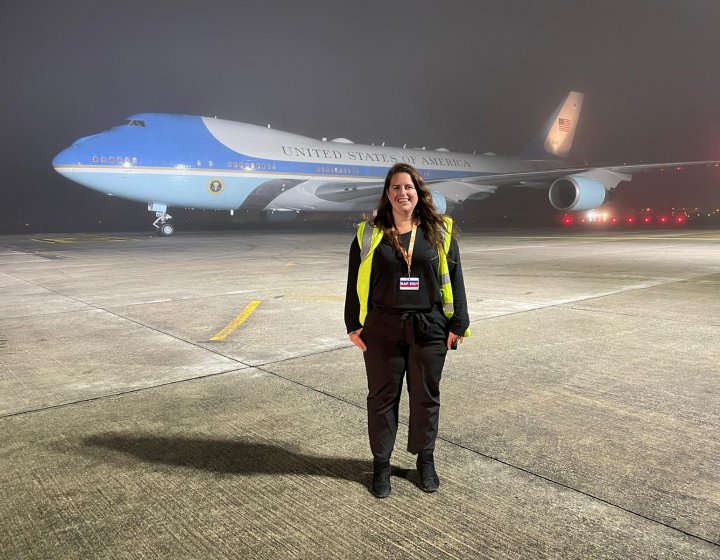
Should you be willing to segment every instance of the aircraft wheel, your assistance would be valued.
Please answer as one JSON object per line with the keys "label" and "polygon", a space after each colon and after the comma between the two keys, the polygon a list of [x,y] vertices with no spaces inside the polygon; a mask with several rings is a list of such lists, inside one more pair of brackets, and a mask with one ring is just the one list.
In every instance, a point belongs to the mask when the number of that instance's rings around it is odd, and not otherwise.
{"label": "aircraft wheel", "polygon": [[161,235],[164,236],[172,236],[174,233],[174,227],[173,225],[169,223],[165,223],[160,226],[159,230]]}

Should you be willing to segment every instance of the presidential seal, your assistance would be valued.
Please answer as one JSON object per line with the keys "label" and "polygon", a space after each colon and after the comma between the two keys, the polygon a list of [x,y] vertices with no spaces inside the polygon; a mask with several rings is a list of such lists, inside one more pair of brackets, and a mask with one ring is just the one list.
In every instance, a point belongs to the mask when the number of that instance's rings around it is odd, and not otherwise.
{"label": "presidential seal", "polygon": [[211,194],[217,195],[223,192],[224,186],[223,181],[219,179],[212,179],[208,184],[208,189]]}

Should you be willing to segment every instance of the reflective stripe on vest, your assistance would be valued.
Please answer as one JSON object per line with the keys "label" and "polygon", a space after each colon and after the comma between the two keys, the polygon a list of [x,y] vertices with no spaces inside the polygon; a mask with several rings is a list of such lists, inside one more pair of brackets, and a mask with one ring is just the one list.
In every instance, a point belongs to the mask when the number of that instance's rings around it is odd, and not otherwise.
{"label": "reflective stripe on vest", "polygon": [[451,244],[451,237],[453,222],[449,217],[443,217],[445,223],[445,227],[441,234],[443,251],[438,251],[439,261],[438,268],[440,288],[444,314],[448,318],[452,317],[454,313],[454,308],[452,288],[449,272],[449,267],[447,259]]}
{"label": "reflective stripe on vest", "polygon": [[360,306],[359,322],[363,326],[367,315],[370,287],[370,282],[373,252],[381,241],[383,236],[379,228],[374,227],[371,221],[358,223],[357,238],[360,247],[361,261],[358,271],[357,284],[357,290]]}
{"label": "reflective stripe on vest", "polygon": [[363,233],[358,232],[358,238],[361,250],[361,261],[366,258],[370,251],[371,241],[373,233],[373,227],[368,228],[364,226],[371,222],[364,222],[366,223],[359,224],[358,228],[363,227]]}
{"label": "reflective stripe on vest", "polygon": [[[361,261],[358,272],[357,285],[357,290],[360,306],[359,322],[363,326],[367,315],[372,265],[372,259],[374,251],[380,243],[383,236],[379,228],[375,227],[371,221],[358,223],[357,238],[360,248]],[[454,313],[454,309],[452,288],[447,257],[451,244],[451,237],[453,222],[451,218],[443,216],[445,227],[441,232],[442,250],[438,250],[438,276],[444,315],[450,319]],[[467,329],[464,336],[470,336],[470,329]]]}

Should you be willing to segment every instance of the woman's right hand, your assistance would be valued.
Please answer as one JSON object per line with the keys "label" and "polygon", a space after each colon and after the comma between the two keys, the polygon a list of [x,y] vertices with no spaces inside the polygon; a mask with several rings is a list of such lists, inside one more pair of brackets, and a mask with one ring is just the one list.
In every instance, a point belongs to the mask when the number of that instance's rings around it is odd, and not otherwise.
{"label": "woman's right hand", "polygon": [[351,341],[359,348],[364,352],[368,349],[362,338],[361,335],[363,328],[361,328],[356,330],[349,333],[348,335]]}

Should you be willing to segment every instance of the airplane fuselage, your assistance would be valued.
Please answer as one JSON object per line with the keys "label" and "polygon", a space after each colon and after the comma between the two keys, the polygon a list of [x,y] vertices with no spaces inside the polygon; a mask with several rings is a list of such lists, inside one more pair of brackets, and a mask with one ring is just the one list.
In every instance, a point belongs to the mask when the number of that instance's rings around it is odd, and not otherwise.
{"label": "airplane fuselage", "polygon": [[[244,209],[261,211],[274,210],[364,212],[372,210],[377,204],[378,196],[376,187],[366,196],[358,196],[363,186],[381,184],[389,167],[398,162],[406,162],[416,167],[428,182],[441,180],[456,181],[465,177],[534,170],[551,167],[554,162],[528,162],[523,160],[438,151],[355,144],[343,139],[325,141],[259,126],[206,117],[160,114],[140,114],[129,117],[125,124],[96,135],[81,139],[55,157],[53,165],[61,174],[78,183],[106,194],[142,202],[201,209],[233,210]],[[460,202],[478,192],[476,188],[458,183],[443,195],[451,202]]]}

